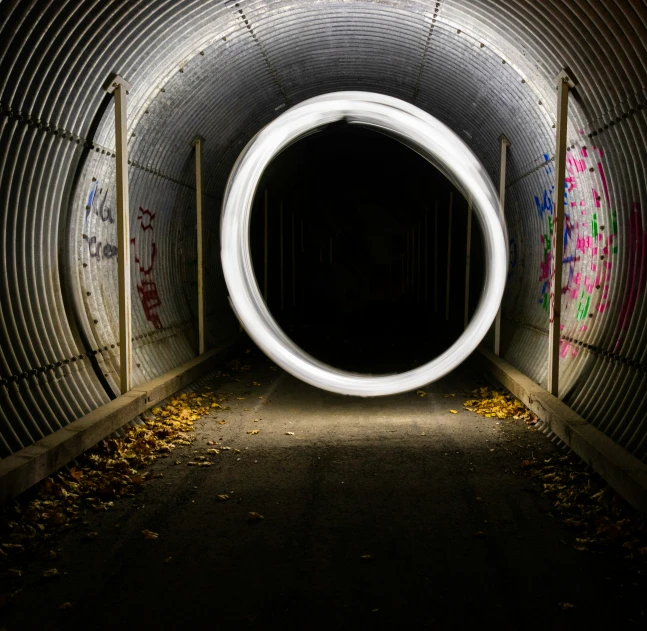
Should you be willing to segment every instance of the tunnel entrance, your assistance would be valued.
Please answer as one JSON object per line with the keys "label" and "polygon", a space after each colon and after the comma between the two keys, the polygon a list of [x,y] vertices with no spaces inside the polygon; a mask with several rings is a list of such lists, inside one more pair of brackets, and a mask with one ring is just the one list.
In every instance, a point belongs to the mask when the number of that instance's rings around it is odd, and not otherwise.
{"label": "tunnel entrance", "polygon": [[[418,154],[393,138],[367,128],[338,122],[295,143],[282,152],[267,168],[256,191],[249,237],[256,279],[273,316],[287,333],[304,351],[335,367],[360,373],[381,374],[400,372],[424,364],[451,346],[462,332],[464,318],[468,203],[443,174]],[[484,254],[480,227],[474,219],[472,225],[469,305],[472,313],[483,289]],[[452,198],[451,227],[449,218],[450,194]],[[450,242],[449,293],[447,287]]]}

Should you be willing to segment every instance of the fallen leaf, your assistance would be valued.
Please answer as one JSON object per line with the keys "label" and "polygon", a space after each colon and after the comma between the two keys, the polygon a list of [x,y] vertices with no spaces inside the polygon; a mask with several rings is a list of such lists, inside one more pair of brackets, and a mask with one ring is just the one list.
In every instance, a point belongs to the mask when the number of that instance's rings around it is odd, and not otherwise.
{"label": "fallen leaf", "polygon": [[220,450],[215,448],[210,448],[206,450],[208,454],[216,454],[216,455],[220,453]]}
{"label": "fallen leaf", "polygon": [[373,556],[370,554],[364,554],[366,555],[361,555],[361,557],[360,558],[364,560],[369,560],[373,559]]}
{"label": "fallen leaf", "polygon": [[225,501],[230,499],[230,496],[227,494],[221,494],[216,496],[219,501]]}
{"label": "fallen leaf", "polygon": [[452,409],[448,410],[451,412],[449,413],[456,414],[459,412],[456,410]]}
{"label": "fallen leaf", "polygon": [[423,432],[419,435],[424,436],[426,436],[426,434],[427,433]]}
{"label": "fallen leaf", "polygon": [[264,519],[264,517],[258,513],[256,512],[249,512],[248,515],[248,522],[258,522]]}
{"label": "fallen leaf", "polygon": [[8,576],[15,577],[21,577],[23,572],[21,571],[23,570],[15,569],[8,569],[7,572]]}
{"label": "fallen leaf", "polygon": [[237,400],[245,400],[245,397],[237,397]]}
{"label": "fallen leaf", "polygon": [[141,531],[144,536],[145,540],[146,539],[154,540],[159,538],[159,534],[151,531],[147,529],[145,529]]}
{"label": "fallen leaf", "polygon": [[217,422],[219,423],[218,424],[222,425],[226,424],[226,421],[225,420],[221,420]]}
{"label": "fallen leaf", "polygon": [[247,431],[247,434],[252,435],[254,435],[259,434],[260,430],[254,429],[256,430],[251,430]]}
{"label": "fallen leaf", "polygon": [[59,573],[57,569],[55,568],[50,568],[52,569],[45,570],[43,573],[43,577],[47,578],[51,578],[58,577]]}
{"label": "fallen leaf", "polygon": [[455,394],[444,394],[443,397],[446,398],[455,397]]}
{"label": "fallen leaf", "polygon": [[423,390],[417,390],[416,393],[418,396],[423,397],[427,396],[427,393]]}
{"label": "fallen leaf", "polygon": [[285,436],[286,435],[292,436],[296,434],[293,432],[285,432]]}

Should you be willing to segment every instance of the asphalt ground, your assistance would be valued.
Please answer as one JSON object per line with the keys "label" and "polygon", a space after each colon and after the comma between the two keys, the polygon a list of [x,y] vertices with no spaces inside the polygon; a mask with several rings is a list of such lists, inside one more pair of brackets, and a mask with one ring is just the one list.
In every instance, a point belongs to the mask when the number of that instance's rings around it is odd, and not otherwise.
{"label": "asphalt ground", "polygon": [[[250,372],[206,375],[191,388],[228,394],[230,410],[218,410],[196,422],[196,441],[153,464],[154,476],[137,497],[119,500],[108,513],[87,512],[84,522],[20,558],[21,579],[2,579],[21,591],[0,613],[5,631],[28,629],[104,630],[251,628],[342,629],[625,629],[644,628],[645,578],[629,574],[620,557],[574,550],[574,534],[551,513],[551,505],[540,493],[540,484],[523,474],[522,459],[550,457],[562,449],[521,421],[478,417],[461,404],[484,379],[467,364],[427,388],[425,398],[412,393],[373,399],[348,398],[318,390],[283,372],[255,351],[240,358],[252,364]],[[214,466],[200,468],[185,465],[198,455],[207,455],[210,441],[232,448],[210,457]],[[51,548],[59,551],[57,579],[42,579],[42,572],[54,564],[46,555]],[[156,540],[145,539],[142,530],[160,534]],[[264,518],[249,522],[249,512]],[[89,531],[100,533],[88,541]]]}

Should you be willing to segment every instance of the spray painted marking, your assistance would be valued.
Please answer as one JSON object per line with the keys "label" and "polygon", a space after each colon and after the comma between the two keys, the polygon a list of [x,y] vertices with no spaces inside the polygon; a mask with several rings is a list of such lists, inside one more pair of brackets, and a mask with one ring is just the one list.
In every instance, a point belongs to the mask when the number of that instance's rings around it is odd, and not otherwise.
{"label": "spray painted marking", "polygon": [[620,331],[620,335],[614,348],[619,349],[624,341],[626,332],[628,328],[640,294],[644,291],[647,277],[647,236],[643,228],[639,202],[634,202],[629,219],[629,243],[630,253],[629,276],[618,319],[618,327]]}
{"label": "spray painted marking", "polygon": [[137,220],[139,229],[135,235],[130,241],[134,251],[134,260],[138,268],[139,278],[137,284],[137,290],[146,319],[151,322],[155,329],[162,329],[162,324],[161,320],[156,310],[162,303],[153,276],[153,270],[157,253],[156,245],[154,238],[153,222],[156,214],[147,209],[143,209],[140,205]]}
{"label": "spray painted marking", "polygon": [[[617,217],[610,207],[610,198],[605,170],[602,160],[604,151],[595,147],[583,148],[578,153],[572,152],[567,156],[564,198],[564,225],[563,260],[565,275],[562,279],[563,313],[567,313],[571,301],[576,309],[575,320],[580,322],[591,315],[592,302],[597,313],[604,314],[610,308],[609,291],[613,263],[610,259],[618,253],[617,238]],[[534,197],[535,206],[541,223],[545,226],[540,235],[543,253],[538,278],[540,285],[538,302],[546,312],[550,307],[550,282],[553,272],[552,245],[553,220],[555,205],[553,183]],[[602,208],[602,196],[588,183],[589,173],[597,171],[606,207]],[[561,340],[561,357],[577,355],[577,349],[570,342]],[[595,258],[587,265],[590,269],[581,270],[582,260]],[[610,220],[611,226],[602,227],[601,215]],[[628,309],[633,309],[631,294],[626,300]],[[592,213],[589,221],[585,220],[588,208]],[[553,175],[553,169],[545,168],[546,175]],[[643,288],[646,274],[642,272],[641,280]],[[596,301],[592,297],[595,291],[600,291]],[[581,325],[579,330],[586,331],[586,325]]]}
{"label": "spray painted marking", "polygon": [[[99,188],[99,180],[93,177],[93,182],[90,189],[87,200],[85,210],[85,224],[87,225],[89,217],[92,213],[103,223],[114,224],[115,220],[113,209],[107,201],[107,189],[104,193],[103,188]],[[110,243],[103,244],[96,236],[88,237],[88,249],[90,258],[99,261],[103,259],[109,259],[116,258],[118,251],[118,246]]]}

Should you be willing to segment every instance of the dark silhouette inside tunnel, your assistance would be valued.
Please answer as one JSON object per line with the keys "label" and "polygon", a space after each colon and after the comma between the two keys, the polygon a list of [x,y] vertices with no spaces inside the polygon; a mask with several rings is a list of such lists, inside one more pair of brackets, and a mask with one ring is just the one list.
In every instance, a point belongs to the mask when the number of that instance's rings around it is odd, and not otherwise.
{"label": "dark silhouette inside tunnel", "polygon": [[[293,340],[313,356],[338,368],[372,374],[399,372],[427,362],[449,347],[464,329],[468,203],[437,168],[397,140],[367,128],[340,122],[306,137],[284,150],[267,168],[257,189],[252,216],[250,239],[256,279],[274,317]],[[469,311],[472,315],[482,292],[484,263],[481,230],[474,216],[472,221]],[[450,194],[453,198],[450,229]],[[448,249],[450,253],[448,292]]]}

